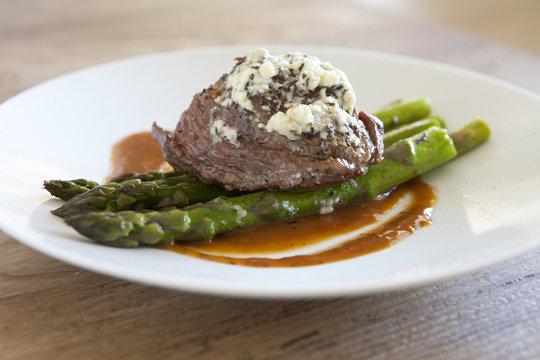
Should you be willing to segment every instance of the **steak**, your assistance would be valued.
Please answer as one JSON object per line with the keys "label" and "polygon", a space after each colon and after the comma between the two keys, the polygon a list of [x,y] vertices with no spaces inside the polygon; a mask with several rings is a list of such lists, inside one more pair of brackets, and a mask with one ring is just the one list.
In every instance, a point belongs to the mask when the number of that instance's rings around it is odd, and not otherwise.
{"label": "steak", "polygon": [[304,190],[329,186],[365,174],[368,166],[381,161],[383,149],[382,139],[383,131],[382,123],[375,117],[365,112],[357,112],[354,107],[356,97],[345,75],[339,70],[313,57],[297,53],[289,54],[278,57],[272,56],[264,49],[258,49],[251,52],[247,57],[239,58],[231,73],[225,74],[214,84],[194,95],[192,102],[182,114],[174,132],[166,131],[154,123],[151,133],[160,146],[165,159],[174,169],[197,177],[205,182],[217,184],[229,189],[249,190],[268,189],[285,189]]}

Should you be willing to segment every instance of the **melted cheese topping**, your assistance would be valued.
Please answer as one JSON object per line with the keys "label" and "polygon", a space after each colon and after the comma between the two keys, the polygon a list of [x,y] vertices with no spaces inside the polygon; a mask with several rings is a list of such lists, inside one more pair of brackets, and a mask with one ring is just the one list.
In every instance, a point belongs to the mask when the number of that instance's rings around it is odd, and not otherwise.
{"label": "melted cheese topping", "polygon": [[[274,131],[292,140],[298,138],[302,133],[319,134],[323,139],[335,132],[347,134],[359,121],[352,115],[356,101],[356,96],[345,74],[327,62],[323,62],[314,56],[309,56],[298,52],[277,56],[273,56],[264,48],[254,50],[247,55],[246,59],[229,74],[227,81],[227,87],[231,92],[230,98],[216,100],[226,107],[234,102],[244,109],[253,111],[253,104],[249,98],[255,95],[274,96],[278,92],[283,100],[283,107],[288,110],[278,112],[272,115],[267,124],[259,123],[259,127],[269,132]],[[275,81],[276,75],[285,81]]]}

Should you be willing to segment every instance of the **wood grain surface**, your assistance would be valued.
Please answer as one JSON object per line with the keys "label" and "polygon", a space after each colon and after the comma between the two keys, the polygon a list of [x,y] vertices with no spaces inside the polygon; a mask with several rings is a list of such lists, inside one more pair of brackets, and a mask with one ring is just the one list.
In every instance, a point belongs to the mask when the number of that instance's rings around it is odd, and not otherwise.
{"label": "wood grain surface", "polygon": [[[0,232],[0,359],[7,359],[272,359],[540,359],[540,249],[474,274],[420,288],[368,296],[322,300],[270,301],[225,298],[160,289],[104,276],[63,263],[36,252]],[[153,52],[210,45],[249,43],[253,44],[288,43],[343,46],[405,54],[461,66],[507,80],[540,94],[540,59],[534,46],[527,48],[527,41],[504,44],[472,32],[440,25],[437,21],[373,6],[370,1],[289,1],[243,2],[150,0],[77,2],[64,0],[38,1],[0,0],[0,102],[31,86],[64,73],[110,60]],[[9,132],[9,124],[1,124],[3,131]]]}

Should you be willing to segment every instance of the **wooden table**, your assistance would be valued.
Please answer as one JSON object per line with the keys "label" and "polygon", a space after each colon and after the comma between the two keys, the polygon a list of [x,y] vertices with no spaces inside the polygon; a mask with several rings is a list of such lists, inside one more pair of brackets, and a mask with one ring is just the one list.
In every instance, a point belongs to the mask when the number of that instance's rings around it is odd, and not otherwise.
{"label": "wooden table", "polygon": [[[268,301],[222,298],[160,289],[103,276],[47,258],[0,232],[0,359],[142,358],[229,359],[401,359],[424,358],[467,359],[540,359],[540,249],[483,271],[422,288],[361,297],[322,300]],[[0,0],[0,102],[39,82],[70,71],[110,60],[159,51],[209,45],[248,43],[254,44],[287,43],[342,46],[400,53],[458,65],[504,79],[540,93],[540,57],[423,19],[392,14],[371,6],[369,1],[337,1],[332,3],[321,1],[267,1],[263,3],[234,1],[175,1],[171,0],[115,2],[104,0],[77,3],[65,0],[43,1],[18,1]]]}

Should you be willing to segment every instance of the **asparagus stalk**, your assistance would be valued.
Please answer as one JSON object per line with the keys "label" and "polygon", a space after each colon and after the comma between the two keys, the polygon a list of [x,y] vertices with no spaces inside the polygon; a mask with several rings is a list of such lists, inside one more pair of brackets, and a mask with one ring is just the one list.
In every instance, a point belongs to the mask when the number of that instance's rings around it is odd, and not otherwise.
{"label": "asparagus stalk", "polygon": [[80,233],[100,243],[120,247],[136,247],[140,245],[151,245],[176,241],[199,241],[208,240],[220,233],[272,220],[282,219],[317,211],[323,212],[330,211],[335,204],[344,203],[355,197],[370,198],[378,195],[374,192],[384,192],[405,181],[437,166],[456,156],[456,151],[452,140],[445,129],[435,126],[416,135],[399,141],[390,147],[395,152],[368,171],[367,175],[327,188],[301,192],[262,191],[231,198],[219,197],[206,203],[189,206],[185,208],[159,212],[155,211],[143,212],[132,211],[110,212],[98,212],[74,216],[66,219],[67,223]]}
{"label": "asparagus stalk", "polygon": [[169,179],[174,178],[178,178],[187,179],[188,177],[184,174],[172,171],[170,172],[164,172],[161,170],[157,170],[155,171],[151,171],[143,173],[127,173],[116,177],[111,179],[110,182],[125,183],[123,182],[129,181],[136,180],[134,181],[140,180],[141,182],[161,180]]}
{"label": "asparagus stalk", "polygon": [[385,131],[388,131],[399,126],[407,124],[428,117],[431,112],[431,99],[424,97],[420,98],[407,101],[399,100],[388,105],[384,108],[373,114],[380,119],[383,123]]}
{"label": "asparagus stalk", "polygon": [[127,180],[120,184],[112,183],[96,187],[84,193],[78,195],[65,202],[62,206],[51,212],[59,217],[65,217],[97,211],[113,211],[152,209],[160,209],[168,207],[182,207],[194,203],[208,201],[219,196],[234,196],[240,192],[234,191],[228,191],[221,187],[214,185],[204,184],[198,180],[183,176],[171,177],[142,182],[140,178]]}
{"label": "asparagus stalk", "polygon": [[[191,183],[199,181],[189,176],[174,172],[164,172],[159,170],[142,173],[128,173],[112,179],[102,186],[105,186],[117,188],[124,184],[131,183],[152,182],[158,184],[174,184],[182,182]],[[100,186],[97,182],[84,179],[75,179],[73,180],[52,180],[44,181],[44,187],[50,194],[63,200],[69,200],[78,195]]]}
{"label": "asparagus stalk", "polygon": [[383,140],[385,150],[386,149],[399,140],[412,136],[416,134],[433,126],[437,126],[443,128],[445,127],[445,123],[441,118],[436,116],[433,116],[428,118],[416,121],[406,125],[401,126],[390,131],[384,133]]}
{"label": "asparagus stalk", "polygon": [[44,181],[44,187],[50,194],[63,200],[68,200],[78,195],[86,192],[100,185],[96,182],[84,179],[75,179],[73,180],[52,180]]}
{"label": "asparagus stalk", "polygon": [[453,141],[459,156],[466,152],[480,145],[485,142],[489,138],[490,134],[490,130],[487,124],[481,119],[476,119],[458,131],[451,134]]}
{"label": "asparagus stalk", "polygon": [[433,126],[415,135],[398,141],[385,150],[384,156],[384,160],[377,164],[369,167],[367,174],[355,179],[359,186],[358,197],[366,199],[371,199],[382,193],[387,191],[398,185],[407,181],[440,165],[457,156],[457,152],[453,144],[453,142],[446,129],[441,128],[437,126]]}

